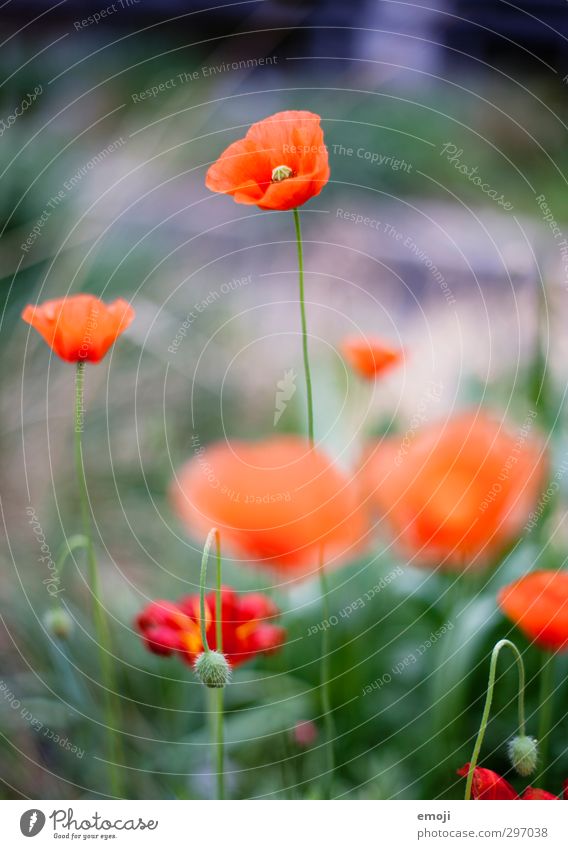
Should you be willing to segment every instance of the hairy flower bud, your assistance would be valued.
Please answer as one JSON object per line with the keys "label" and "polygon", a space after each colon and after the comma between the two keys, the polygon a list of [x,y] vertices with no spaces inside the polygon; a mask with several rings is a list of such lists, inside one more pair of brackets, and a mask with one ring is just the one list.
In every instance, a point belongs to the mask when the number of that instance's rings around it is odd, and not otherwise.
{"label": "hairy flower bud", "polygon": [[51,635],[60,639],[65,640],[71,636],[74,630],[74,623],[72,617],[62,608],[52,608],[45,613],[42,620],[45,628]]}
{"label": "hairy flower bud", "polygon": [[223,688],[229,683],[231,672],[230,666],[224,655],[217,651],[213,650],[201,653],[197,658],[194,665],[194,671],[199,680],[206,686],[210,688]]}
{"label": "hairy flower bud", "polygon": [[509,744],[509,757],[512,765],[518,774],[524,777],[531,775],[535,771],[538,760],[538,744],[535,738],[528,736],[516,736]]}

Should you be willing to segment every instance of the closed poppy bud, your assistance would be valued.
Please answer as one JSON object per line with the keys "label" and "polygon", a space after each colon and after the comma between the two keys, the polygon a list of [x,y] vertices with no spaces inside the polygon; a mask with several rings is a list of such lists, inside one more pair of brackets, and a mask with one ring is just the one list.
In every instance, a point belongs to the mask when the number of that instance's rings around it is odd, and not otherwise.
{"label": "closed poppy bud", "polygon": [[283,111],[266,118],[252,125],[244,138],[231,144],[208,170],[206,177],[206,185],[211,191],[231,195],[237,203],[256,205],[262,209],[273,210],[287,210],[299,207],[320,192],[330,178],[328,155],[318,115],[307,111]]}
{"label": "closed poppy bud", "polygon": [[568,649],[568,572],[539,570],[528,574],[502,589],[498,595],[498,603],[503,611],[524,633],[528,638],[543,648],[555,651]]}
{"label": "closed poppy bud", "polygon": [[538,745],[535,738],[528,736],[516,736],[509,744],[509,757],[512,765],[518,774],[524,777],[531,775],[535,771],[538,760]]}
{"label": "closed poppy bud", "polygon": [[61,640],[67,640],[72,634],[74,630],[74,622],[71,616],[62,608],[54,608],[47,611],[43,617],[43,624],[48,633]]}
{"label": "closed poppy bud", "polygon": [[[519,798],[514,789],[505,779],[495,772],[485,768],[475,767],[472,786],[472,796],[474,800],[513,800]],[[469,770],[469,763],[457,770],[457,774],[463,777],[467,777]]]}
{"label": "closed poppy bud", "polygon": [[373,380],[381,376],[403,361],[403,353],[401,349],[394,348],[376,337],[369,338],[362,336],[360,337],[346,337],[341,344],[341,352],[351,368],[361,377],[366,380]]}
{"label": "closed poppy bud", "polygon": [[59,299],[47,301],[40,305],[27,305],[22,314],[23,320],[34,327],[58,356],[69,362],[100,362],[117,338],[130,324],[134,317],[134,310],[124,299],[118,299],[107,305],[93,295],[79,294]]}
{"label": "closed poppy bud", "polygon": [[202,652],[197,658],[194,665],[194,670],[197,677],[207,688],[223,688],[229,683],[231,674],[231,669],[224,655],[216,650]]}
{"label": "closed poppy bud", "polygon": [[308,720],[296,722],[293,731],[293,738],[295,743],[301,748],[308,748],[314,744],[318,736],[318,729],[314,722]]}

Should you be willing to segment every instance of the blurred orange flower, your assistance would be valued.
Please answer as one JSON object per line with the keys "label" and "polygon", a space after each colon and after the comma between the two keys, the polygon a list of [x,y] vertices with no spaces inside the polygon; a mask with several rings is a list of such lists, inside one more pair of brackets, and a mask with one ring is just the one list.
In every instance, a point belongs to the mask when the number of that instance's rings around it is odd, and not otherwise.
{"label": "blurred orange flower", "polygon": [[[283,627],[273,624],[270,620],[280,613],[268,596],[258,593],[238,594],[230,587],[222,587],[221,608],[223,652],[232,667],[241,665],[261,653],[269,653],[280,648],[285,639],[286,633]],[[188,664],[193,665],[204,648],[201,637],[200,620],[200,598],[198,594],[183,598],[177,602],[155,601],[146,606],[136,618],[136,625],[149,651],[168,657],[177,652]],[[216,650],[216,592],[206,595],[205,606],[206,634],[209,647]]]}
{"label": "blurred orange flower", "polygon": [[262,209],[273,210],[287,210],[298,207],[321,192],[330,177],[327,151],[318,115],[307,111],[283,111],[266,118],[252,125],[244,138],[230,145],[209,169],[206,176],[206,185],[211,191],[231,195],[237,203],[256,205]]}
{"label": "blurred orange flower", "polygon": [[373,380],[382,375],[403,361],[403,351],[388,345],[377,337],[346,337],[341,344],[341,352],[351,368],[361,377],[368,380]]}
{"label": "blurred orange flower", "polygon": [[175,510],[196,538],[200,538],[213,526],[220,529],[224,540],[235,553],[260,566],[270,565],[297,576],[306,576],[318,568],[318,556],[322,547],[328,565],[345,561],[357,552],[368,529],[357,488],[320,450],[310,448],[307,440],[293,436],[271,438],[260,442],[219,443],[198,450],[196,456],[181,469],[172,487],[172,497]]}
{"label": "blurred orange flower", "polygon": [[541,570],[530,573],[500,590],[498,597],[498,603],[503,611],[524,633],[528,638],[544,648],[554,650],[568,650],[568,572],[545,571]]}
{"label": "blurred orange flower", "polygon": [[387,520],[406,552],[420,561],[455,569],[465,569],[476,559],[479,565],[488,561],[519,535],[544,481],[547,464],[540,441],[524,428],[516,435],[482,412],[469,412],[414,432],[387,438],[369,452],[365,460],[363,474],[366,489],[380,512]]}
{"label": "blurred orange flower", "polygon": [[100,361],[117,338],[131,324],[135,314],[133,308],[124,299],[118,299],[107,305],[93,295],[79,294],[65,298],[47,301],[40,305],[27,305],[22,314],[23,320],[34,327],[58,356],[69,362],[77,362],[86,361],[95,363]]}

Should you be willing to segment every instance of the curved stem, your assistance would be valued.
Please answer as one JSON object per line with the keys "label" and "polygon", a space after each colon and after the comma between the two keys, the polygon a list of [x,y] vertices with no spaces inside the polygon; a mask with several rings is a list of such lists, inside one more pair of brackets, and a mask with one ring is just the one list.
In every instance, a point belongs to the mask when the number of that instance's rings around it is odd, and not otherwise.
{"label": "curved stem", "polygon": [[118,707],[111,656],[110,636],[107,618],[101,597],[100,579],[91,529],[90,506],[83,459],[82,444],[84,406],[84,360],[77,363],[76,377],[75,408],[75,457],[79,491],[79,497],[87,554],[89,584],[91,592],[94,622],[99,652],[104,699],[104,710],[106,727],[107,753],[111,790],[115,796],[121,796],[121,782],[118,768],[121,748],[117,729]]}
{"label": "curved stem", "polygon": [[[297,244],[299,279],[299,293],[303,355],[306,387],[308,430],[310,449],[315,446],[312,381],[309,358],[308,337],[305,298],[303,248],[299,211],[296,207],[293,211]],[[322,634],[321,657],[321,694],[322,710],[326,740],[326,784],[330,784],[332,779],[334,767],[334,753],[333,749],[334,727],[331,709],[331,700],[329,682],[329,657],[330,653],[328,629],[324,628]],[[328,581],[324,565],[324,557],[323,546],[320,545],[318,571],[322,611],[322,617],[325,622],[329,619]]]}
{"label": "curved stem", "polygon": [[540,693],[539,702],[540,708],[539,715],[538,738],[540,754],[540,768],[538,777],[535,783],[540,783],[544,779],[548,765],[548,758],[550,739],[550,732],[552,720],[552,698],[554,678],[554,669],[553,665],[554,655],[547,652],[543,652],[543,662],[541,667],[540,680]]}
{"label": "curved stem", "polygon": [[515,644],[504,638],[496,644],[492,651],[486,698],[480,726],[471,759],[466,784],[465,800],[471,800],[471,795],[474,772],[477,765],[481,748],[487,727],[493,698],[497,663],[501,649],[507,647],[513,651],[517,665],[519,682],[518,703],[519,735],[525,736],[525,708],[524,704],[525,672],[522,656]]}
{"label": "curved stem", "polygon": [[[207,565],[211,547],[214,540],[216,545],[216,637],[216,650],[222,653],[222,566],[220,536],[218,529],[214,528],[208,534],[203,551],[200,576],[200,626],[203,645],[206,652],[210,651],[206,633],[205,600],[205,589]],[[217,799],[221,800],[225,797],[224,778],[224,717],[223,688],[218,688],[210,691],[211,736],[216,755],[215,761],[216,765]]]}
{"label": "curved stem", "polygon": [[[65,563],[70,554],[75,550],[81,548],[88,549],[89,545],[89,540],[87,536],[78,534],[65,540],[64,544],[62,546],[58,557],[56,561],[56,573],[60,581],[61,579]],[[62,600],[58,595],[59,605],[63,604]]]}
{"label": "curved stem", "polygon": [[207,537],[203,549],[200,574],[200,627],[203,646],[206,652],[210,652],[206,631],[205,598],[205,590],[207,566],[209,555],[213,541],[215,541],[217,554],[217,621],[216,628],[217,650],[222,652],[222,646],[219,641],[221,617],[221,560],[220,537],[219,532],[216,528],[212,528]]}

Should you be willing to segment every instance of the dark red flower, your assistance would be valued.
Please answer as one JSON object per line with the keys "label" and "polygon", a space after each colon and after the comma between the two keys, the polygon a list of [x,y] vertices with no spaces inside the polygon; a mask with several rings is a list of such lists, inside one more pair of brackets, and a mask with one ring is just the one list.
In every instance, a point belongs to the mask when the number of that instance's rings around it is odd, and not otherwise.
{"label": "dark red flower", "polygon": [[541,789],[529,787],[525,791],[521,797],[520,796],[521,800],[557,800],[560,798],[552,794],[547,791]]}
{"label": "dark red flower", "polygon": [[[474,800],[556,800],[560,798],[547,791],[538,788],[528,787],[520,797],[511,785],[502,777],[493,771],[479,767],[475,767],[472,788],[472,796]],[[463,777],[468,777],[469,763],[457,770],[457,774]],[[564,791],[562,797],[566,798],[568,794],[568,780],[563,783]]]}
{"label": "dark red flower", "polygon": [[[513,787],[503,778],[493,771],[485,768],[475,767],[472,786],[472,796],[474,800],[513,800],[519,798]],[[468,763],[461,768],[457,770],[457,774],[467,778],[470,764]]]}
{"label": "dark red flower", "polygon": [[[266,595],[254,593],[239,595],[231,588],[222,587],[222,626],[223,652],[232,666],[243,664],[258,654],[272,652],[283,644],[285,637],[285,629],[270,622],[280,612]],[[199,594],[182,598],[178,602],[156,601],[149,604],[136,618],[136,626],[149,650],[155,653],[168,656],[178,652],[188,664],[192,665],[204,648],[201,637]],[[211,649],[216,649],[216,592],[206,595],[205,615],[207,640]]]}

